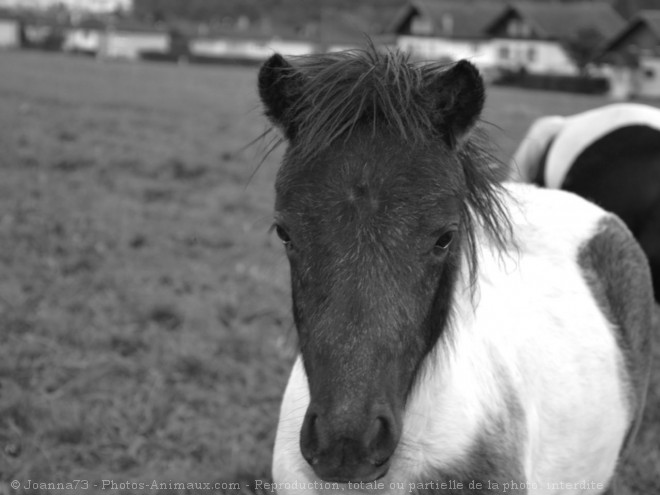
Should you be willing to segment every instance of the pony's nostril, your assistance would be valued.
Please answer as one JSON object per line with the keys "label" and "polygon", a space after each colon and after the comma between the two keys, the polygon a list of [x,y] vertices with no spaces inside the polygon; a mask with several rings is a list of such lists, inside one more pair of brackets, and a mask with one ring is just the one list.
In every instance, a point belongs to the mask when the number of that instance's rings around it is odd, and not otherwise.
{"label": "pony's nostril", "polygon": [[379,450],[387,450],[393,442],[393,433],[390,421],[386,416],[378,416],[374,421],[370,430],[370,440],[369,444],[372,449]]}
{"label": "pony's nostril", "polygon": [[318,448],[319,437],[318,436],[318,425],[317,423],[318,415],[312,412],[308,412],[303,423],[300,438],[300,445],[302,454],[309,464],[314,465],[319,463]]}

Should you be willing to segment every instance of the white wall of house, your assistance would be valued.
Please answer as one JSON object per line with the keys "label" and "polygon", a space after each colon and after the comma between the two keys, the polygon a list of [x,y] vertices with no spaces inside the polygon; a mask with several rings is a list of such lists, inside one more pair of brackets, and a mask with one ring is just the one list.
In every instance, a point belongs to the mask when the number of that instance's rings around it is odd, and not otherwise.
{"label": "white wall of house", "polygon": [[403,35],[398,37],[397,42],[397,47],[418,59],[431,61],[445,58],[455,60],[474,56],[479,51],[479,43],[462,40],[424,36]]}
{"label": "white wall of house", "polygon": [[[339,41],[320,43],[316,48],[317,51],[323,51],[327,53],[354,50],[363,48],[364,44],[363,40],[357,40],[352,42],[348,41],[343,42]],[[396,42],[383,42],[375,41],[376,45],[380,48],[389,50],[398,48]]]}
{"label": "white wall of house", "polygon": [[647,97],[656,98],[660,98],[660,58],[649,56],[642,56],[640,59],[640,66],[637,72],[636,84],[634,89],[637,95]]}
{"label": "white wall of house", "polygon": [[495,61],[494,57],[495,53],[492,44],[490,40],[464,40],[448,38],[442,38],[423,36],[402,35],[397,38],[397,48],[410,54],[416,59],[433,61],[447,59],[452,60],[469,59],[479,66],[485,67],[489,67],[493,65]]}
{"label": "white wall of house", "polygon": [[357,43],[353,44],[343,43],[330,43],[325,46],[325,52],[337,52],[355,49],[361,46]]}
{"label": "white wall of house", "polygon": [[623,65],[603,65],[597,69],[597,74],[608,79],[610,88],[608,95],[612,100],[628,100],[635,97],[660,98],[660,57],[644,56],[639,59],[639,67],[635,68]]}
{"label": "white wall of house", "polygon": [[105,13],[120,10],[127,12],[133,9],[133,0],[54,0],[58,3],[61,3],[71,10],[80,11],[84,11],[96,13]]}
{"label": "white wall of house", "polygon": [[267,42],[267,45],[271,51],[271,56],[275,51],[284,55],[298,56],[312,54],[315,48],[314,44],[309,42],[280,40],[275,39]]}
{"label": "white wall of house", "polygon": [[0,48],[10,48],[17,47],[20,41],[19,36],[19,28],[18,24],[15,20],[9,19],[0,19]]}
{"label": "white wall of house", "polygon": [[126,11],[130,11],[133,7],[133,0],[0,0],[0,7],[9,8],[26,8],[42,10],[59,5],[63,5],[67,8],[74,11],[82,11],[96,13],[107,13],[120,9]]}
{"label": "white wall of house", "polygon": [[540,40],[497,38],[492,40],[492,45],[497,65],[514,69],[524,67],[529,73],[575,75],[580,71],[559,42]]}
{"label": "white wall of house", "polygon": [[267,58],[276,52],[286,55],[304,55],[312,53],[315,47],[312,43],[300,41],[274,40],[241,39],[223,38],[215,38],[213,39],[196,39],[191,41],[190,48],[192,54],[201,56],[223,58],[239,58],[249,60],[262,60]]}
{"label": "white wall of house", "polygon": [[99,54],[111,58],[118,58],[135,59],[139,58],[141,52],[146,51],[166,53],[169,49],[169,37],[166,33],[150,32],[115,31],[111,30],[106,32],[102,38]]}
{"label": "white wall of house", "polygon": [[607,78],[609,85],[608,97],[613,100],[623,101],[627,100],[633,95],[634,79],[634,74],[632,68],[621,66],[605,65],[594,69],[594,75]]}
{"label": "white wall of house", "polygon": [[216,39],[196,39],[191,41],[190,46],[190,50],[193,55],[222,58],[242,58],[254,60],[264,59],[270,56],[272,52],[264,42],[254,40],[242,39],[227,39],[220,38]]}

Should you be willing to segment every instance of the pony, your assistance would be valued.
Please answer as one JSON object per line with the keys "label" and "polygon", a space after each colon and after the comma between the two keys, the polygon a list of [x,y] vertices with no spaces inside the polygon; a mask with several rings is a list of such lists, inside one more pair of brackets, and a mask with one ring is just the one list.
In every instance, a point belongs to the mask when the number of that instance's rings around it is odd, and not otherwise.
{"label": "pony", "polygon": [[546,116],[535,120],[515,153],[509,168],[510,179],[573,192],[594,202],[619,216],[626,224],[641,245],[650,262],[656,302],[660,302],[660,109],[640,104],[620,103],[608,105],[570,116]]}
{"label": "pony", "polygon": [[288,59],[274,53],[259,69],[258,89],[266,117],[280,131],[286,147],[275,181],[274,230],[281,240],[290,266],[292,313],[300,349],[283,396],[273,452],[273,489],[280,494],[379,493],[393,494],[562,493],[612,493],[618,459],[631,447],[644,404],[648,381],[653,300],[648,261],[625,225],[615,216],[573,194],[526,185],[498,183],[479,121],[486,94],[480,72],[467,60],[447,66],[415,63],[399,51],[380,51],[372,48]]}

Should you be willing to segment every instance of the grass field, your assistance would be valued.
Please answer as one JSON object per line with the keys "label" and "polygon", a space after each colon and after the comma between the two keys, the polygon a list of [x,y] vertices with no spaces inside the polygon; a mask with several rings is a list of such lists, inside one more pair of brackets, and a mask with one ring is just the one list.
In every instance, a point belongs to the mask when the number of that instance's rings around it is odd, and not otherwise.
{"label": "grass field", "polygon": [[[266,129],[255,91],[256,68],[114,63],[34,53],[0,52],[0,332],[0,495],[35,491],[10,488],[11,480],[46,482],[78,479],[144,482],[190,481],[243,483],[267,478],[279,403],[296,346],[289,308],[287,263],[279,243],[269,232],[273,199],[272,186],[280,151],[274,151],[254,174],[265,144],[244,148]],[[508,159],[531,120],[546,113],[569,114],[606,103],[602,98],[492,88],[484,116],[502,160]],[[626,472],[627,493],[660,494],[660,358],[639,450]]]}

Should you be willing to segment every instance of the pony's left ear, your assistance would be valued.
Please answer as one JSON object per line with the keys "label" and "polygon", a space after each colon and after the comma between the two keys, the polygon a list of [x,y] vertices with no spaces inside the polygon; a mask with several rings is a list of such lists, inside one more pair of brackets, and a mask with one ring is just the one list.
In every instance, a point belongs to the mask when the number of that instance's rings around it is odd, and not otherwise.
{"label": "pony's left ear", "polygon": [[485,97],[484,83],[478,69],[471,63],[465,60],[461,60],[446,70],[440,73],[432,80],[427,88],[434,104],[433,111],[437,118],[437,123],[448,144],[453,147],[464,140],[480,116],[484,105]]}
{"label": "pony's left ear", "polygon": [[258,76],[258,90],[266,115],[272,123],[283,131],[287,139],[292,140],[297,132],[291,110],[300,97],[302,89],[302,77],[291,64],[284,59],[281,55],[276,53],[269,58],[262,66]]}

